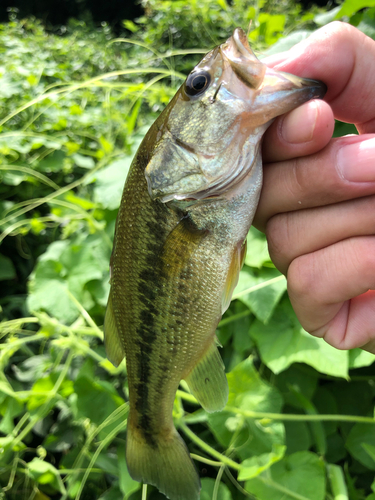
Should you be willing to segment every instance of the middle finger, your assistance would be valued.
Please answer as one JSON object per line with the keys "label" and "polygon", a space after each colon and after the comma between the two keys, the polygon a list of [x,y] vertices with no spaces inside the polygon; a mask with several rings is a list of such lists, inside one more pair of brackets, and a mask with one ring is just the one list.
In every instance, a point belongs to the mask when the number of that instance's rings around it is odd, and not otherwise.
{"label": "middle finger", "polygon": [[270,255],[277,268],[286,275],[288,269],[291,262],[298,257],[305,254],[311,253],[346,239],[357,236],[375,235],[375,195],[326,206],[279,214],[271,218],[267,224],[266,233]]}
{"label": "middle finger", "polygon": [[328,146],[315,155],[272,164],[265,165],[264,172],[264,181],[262,193],[253,225],[264,232],[268,220],[276,214],[337,203],[343,201],[373,194],[375,193],[375,135],[370,135],[350,136],[333,139]]}

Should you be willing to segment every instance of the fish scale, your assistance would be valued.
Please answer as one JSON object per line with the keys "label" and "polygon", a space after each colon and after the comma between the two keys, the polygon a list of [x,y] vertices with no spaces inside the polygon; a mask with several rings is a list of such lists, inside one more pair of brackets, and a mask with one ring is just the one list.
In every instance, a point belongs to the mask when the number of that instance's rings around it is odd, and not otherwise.
{"label": "fish scale", "polygon": [[172,415],[175,395],[181,379],[185,379],[191,391],[207,412],[219,411],[225,406],[228,396],[228,387],[223,364],[216,345],[215,331],[222,315],[229,305],[246,252],[245,240],[258,203],[262,182],[261,139],[274,117],[290,110],[310,99],[324,96],[325,84],[269,69],[255,57],[242,30],[237,28],[227,41],[207,54],[193,70],[175,96],[147,133],[133,161],[126,182],[117,220],[111,267],[111,286],[104,326],[106,348],[109,359],[117,366],[126,356],[130,408],[128,421],[126,458],[130,475],[136,480],[154,485],[171,500],[198,500],[200,488],[199,477],[185,444],[174,427]]}

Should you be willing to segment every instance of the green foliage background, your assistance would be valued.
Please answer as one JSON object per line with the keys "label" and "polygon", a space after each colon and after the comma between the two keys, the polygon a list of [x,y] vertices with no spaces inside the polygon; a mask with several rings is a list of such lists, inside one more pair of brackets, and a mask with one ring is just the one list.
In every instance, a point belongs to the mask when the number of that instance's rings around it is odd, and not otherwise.
{"label": "green foliage background", "polygon": [[[0,499],[140,500],[142,487],[128,476],[124,455],[128,395],[125,365],[116,369],[106,360],[102,339],[102,327],[108,290],[109,264],[116,214],[129,164],[145,132],[173,94],[190,69],[209,48],[227,38],[235,26],[252,26],[249,37],[254,47],[264,54],[285,50],[335,18],[350,22],[375,39],[375,1],[348,0],[328,13],[317,9],[304,12],[290,0],[233,0],[231,7],[223,0],[147,0],[145,16],[136,22],[123,21],[132,36],[115,40],[108,26],[95,30],[73,20],[62,35],[47,34],[38,21],[12,19],[0,27],[0,241],[0,299],[2,318],[0,325]],[[183,384],[177,394],[174,412],[175,423],[186,440],[202,476],[202,500],[237,500],[248,498],[263,500],[375,500],[374,356],[360,350],[338,351],[303,331],[287,299],[285,281],[270,261],[264,236],[252,228],[247,239],[249,251],[233,301],[218,328],[230,389],[229,404],[223,412],[209,415],[202,410]],[[352,132],[351,126],[338,123],[336,135]],[[155,500],[165,498],[149,486],[148,499]]]}

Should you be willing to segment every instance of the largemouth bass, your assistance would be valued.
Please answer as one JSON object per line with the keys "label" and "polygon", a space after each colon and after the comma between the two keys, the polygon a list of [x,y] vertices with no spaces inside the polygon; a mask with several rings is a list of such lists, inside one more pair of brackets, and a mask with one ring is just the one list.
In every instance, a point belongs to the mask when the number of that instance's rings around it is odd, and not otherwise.
{"label": "largemouth bass", "polygon": [[262,183],[261,138],[275,117],[289,111],[310,99],[323,97],[327,88],[320,82],[272,70],[256,58],[249,45],[244,31],[238,28],[228,40],[208,53],[189,75],[172,100],[147,133],[134,159],[125,185],[117,222],[111,265],[111,286],[104,326],[107,355],[115,366],[126,356],[130,410],[128,421],[126,458],[130,475],[136,480],[154,485],[171,500],[195,500],[199,498],[200,480],[185,444],[174,427],[172,413],[175,394],[181,379],[185,379],[195,397],[207,412],[220,411],[227,402],[228,388],[224,367],[215,342],[215,330],[231,299],[246,252],[245,240],[257,206]]}

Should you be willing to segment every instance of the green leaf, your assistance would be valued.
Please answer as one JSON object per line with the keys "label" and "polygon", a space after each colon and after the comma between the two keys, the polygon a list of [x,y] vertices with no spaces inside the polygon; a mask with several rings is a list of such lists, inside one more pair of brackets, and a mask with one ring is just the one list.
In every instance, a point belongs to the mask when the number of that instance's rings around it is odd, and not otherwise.
{"label": "green leaf", "polygon": [[346,447],[354,458],[355,458],[366,467],[371,470],[375,470],[375,456],[373,452],[375,445],[375,426],[367,424],[357,423],[352,428],[346,440]]}
{"label": "green leaf", "polygon": [[375,0],[345,0],[336,14],[335,19],[340,19],[343,17],[351,17],[353,14],[366,7],[371,7],[375,6]]}
{"label": "green leaf", "polygon": [[272,421],[255,421],[236,411],[236,407],[240,410],[267,412],[280,412],[282,405],[282,399],[280,393],[273,387],[261,379],[253,366],[252,360],[249,358],[236,366],[227,376],[229,387],[228,407],[233,407],[233,412],[225,411],[207,415],[209,426],[217,439],[224,447],[228,447],[235,432],[236,434],[235,445],[237,454],[243,459],[262,454],[272,452],[274,445],[284,445],[284,427],[281,423]]}
{"label": "green leaf", "polygon": [[240,271],[239,281],[233,295],[233,299],[237,298],[251,309],[255,316],[262,322],[267,322],[270,318],[277,304],[280,300],[286,289],[286,280],[275,268],[265,268],[255,271],[246,266]]}
{"label": "green leaf", "polygon": [[317,25],[322,26],[327,24],[331,22],[335,19],[337,14],[340,10],[342,6],[338,6],[326,12],[320,13],[315,16],[313,20]]}
{"label": "green leaf", "polygon": [[[77,418],[88,418],[98,426],[113,413],[124,401],[117,395],[117,392],[109,382],[98,380],[91,380],[84,375],[84,371],[74,383],[74,390],[77,396],[75,404],[75,414]],[[115,420],[103,429],[106,436],[119,422]]]}
{"label": "green leaf", "polygon": [[51,244],[46,253],[41,256],[29,283],[29,289],[28,306],[30,310],[35,311],[44,310],[64,322],[72,322],[79,314],[77,307],[70,297],[69,292],[87,309],[93,306],[93,299],[85,287],[87,283],[93,280],[108,279],[108,269],[110,254],[110,248],[98,234],[90,235],[81,234],[71,241],[59,241]]}
{"label": "green leaf", "polygon": [[6,397],[0,405],[0,414],[3,416],[0,420],[0,432],[7,434],[11,434],[14,428],[14,419],[23,413],[24,413],[24,405],[19,402],[15,399],[11,397]]}
{"label": "green leaf", "polygon": [[282,459],[285,453],[286,449],[286,445],[280,445],[274,444],[272,452],[253,457],[242,462],[238,477],[238,481],[244,481],[253,478],[257,476],[266,470],[270,467],[275,463]]}
{"label": "green leaf", "polygon": [[93,168],[95,165],[95,163],[92,157],[86,156],[77,153],[72,155],[72,159],[73,159],[76,165],[82,168],[89,169]]}
{"label": "green leaf", "polygon": [[66,156],[64,152],[59,150],[53,152],[42,160],[37,164],[37,169],[38,171],[47,173],[60,171],[62,168],[64,160]]}
{"label": "green leaf", "polygon": [[258,231],[255,227],[251,226],[250,230],[247,236],[247,254],[245,260],[245,265],[252,267],[261,268],[264,263],[271,261],[268,250],[267,241],[264,233]]}
{"label": "green leaf", "polygon": [[133,21],[129,20],[123,20],[122,23],[125,28],[134,33],[138,31],[139,28]]}
{"label": "green leaf", "polygon": [[363,13],[362,18],[360,22],[357,26],[357,28],[365,34],[373,39],[375,39],[375,8],[373,8],[368,10]]}
{"label": "green leaf", "polygon": [[[213,496],[213,493],[215,485],[215,480],[210,478],[204,478],[201,482],[202,489],[200,496],[200,500],[212,500]],[[232,496],[229,489],[225,484],[221,482],[218,489],[217,500],[232,500]]]}
{"label": "green leaf", "polygon": [[277,308],[272,318],[268,324],[264,324],[259,321],[254,321],[250,328],[250,334],[255,341],[259,349],[262,359],[273,372],[277,374],[284,370],[295,362],[303,362],[313,367],[322,373],[342,377],[348,377],[348,353],[344,351],[340,351],[325,343],[323,339],[318,339],[305,332],[298,321],[287,297]]}
{"label": "green leaf", "polygon": [[286,457],[272,466],[269,470],[257,477],[246,482],[245,489],[259,498],[263,500],[324,500],[325,496],[325,477],[324,462],[315,455],[309,452],[306,451],[302,452],[298,452]]}
{"label": "green leaf", "polygon": [[38,379],[33,385],[31,391],[32,391],[32,395],[29,399],[27,403],[27,407],[29,411],[31,411],[41,406],[49,399],[50,393],[53,389],[54,383],[50,376]]}
{"label": "green leaf", "polygon": [[317,388],[318,380],[318,374],[312,370],[306,369],[305,365],[293,364],[277,376],[275,380],[275,385],[282,394],[285,403],[299,409],[302,409],[300,401],[296,396],[295,391],[296,389],[305,396],[309,400],[311,401]]}
{"label": "green leaf", "polygon": [[227,374],[229,389],[228,405],[240,408],[247,410],[265,412],[280,412],[283,402],[281,395],[277,389],[260,378],[259,373],[255,370],[251,356],[236,366],[231,372]]}
{"label": "green leaf", "polygon": [[101,203],[102,206],[111,210],[117,209],[120,204],[123,189],[125,181],[132,159],[132,157],[125,157],[115,161],[95,174],[94,198],[96,202]]}
{"label": "green leaf", "polygon": [[57,470],[53,465],[38,458],[33,458],[33,460],[27,464],[30,475],[34,480],[40,484],[48,484],[56,490],[60,491],[61,493],[65,493],[65,489],[59,474]]}
{"label": "green leaf", "polygon": [[295,421],[291,422],[286,421],[284,424],[286,436],[286,443],[288,454],[292,454],[301,451],[308,450],[312,444],[311,432],[307,423]]}
{"label": "green leaf", "polygon": [[349,367],[350,369],[363,367],[368,366],[375,362],[375,355],[361,349],[357,348],[358,349],[353,349],[349,351]]}
{"label": "green leaf", "polygon": [[312,30],[302,30],[298,31],[295,31],[289,35],[280,39],[264,52],[264,57],[269,56],[283,52],[287,51],[295,45],[299,43],[307,38],[312,34]]}

